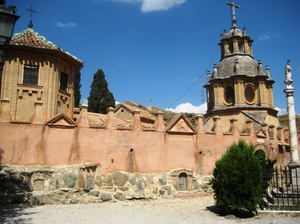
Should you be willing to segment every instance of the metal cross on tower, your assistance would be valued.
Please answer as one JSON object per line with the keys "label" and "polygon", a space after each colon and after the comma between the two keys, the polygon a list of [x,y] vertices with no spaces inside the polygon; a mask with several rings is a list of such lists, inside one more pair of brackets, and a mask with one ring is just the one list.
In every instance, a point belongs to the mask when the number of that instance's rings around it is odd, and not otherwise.
{"label": "metal cross on tower", "polygon": [[227,2],[227,4],[231,6],[232,20],[232,28],[236,28],[237,27],[236,22],[235,8],[239,8],[241,7],[237,5],[233,2]]}
{"label": "metal cross on tower", "polygon": [[28,26],[29,28],[33,28],[32,17],[33,13],[37,13],[37,11],[33,10],[32,4],[30,8],[31,9],[25,9],[30,12],[30,21]]}

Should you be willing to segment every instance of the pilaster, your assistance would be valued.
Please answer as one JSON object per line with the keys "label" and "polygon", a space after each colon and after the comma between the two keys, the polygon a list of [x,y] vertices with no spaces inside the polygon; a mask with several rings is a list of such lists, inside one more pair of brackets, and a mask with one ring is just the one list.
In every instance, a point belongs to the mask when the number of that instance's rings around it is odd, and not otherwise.
{"label": "pilaster", "polygon": [[43,102],[41,101],[36,101],[35,104],[35,111],[33,116],[31,120],[31,123],[34,124],[42,124],[46,121],[44,121],[43,110]]}
{"label": "pilaster", "polygon": [[222,130],[221,126],[220,121],[221,118],[218,116],[214,116],[213,119],[213,126],[211,131],[216,134],[221,134],[223,133]]}
{"label": "pilaster", "polygon": [[10,107],[10,100],[7,98],[5,98],[1,100],[1,107],[0,118],[0,122],[7,122],[7,123],[11,121],[11,117],[9,109]]}
{"label": "pilaster", "polygon": [[88,105],[82,104],[81,106],[80,104],[80,109],[81,109],[79,118],[78,119],[76,123],[78,127],[90,127],[90,121],[89,123],[87,108],[88,110]]}
{"label": "pilaster", "polygon": [[114,114],[115,110],[114,108],[110,107],[107,110],[107,114],[105,122],[105,125],[106,129],[116,129],[115,118]]}
{"label": "pilaster", "polygon": [[238,127],[237,122],[238,120],[234,118],[233,118],[231,119],[230,120],[230,126],[229,133],[233,134],[234,135],[239,135],[240,133],[240,131]]}
{"label": "pilaster", "polygon": [[165,124],[163,118],[163,113],[160,111],[157,112],[156,120],[154,124],[154,127],[156,131],[163,132],[165,129]]}
{"label": "pilaster", "polygon": [[140,111],[138,110],[134,110],[136,111],[133,111],[132,127],[133,130],[142,130],[142,125],[140,119]]}
{"label": "pilaster", "polygon": [[198,134],[203,133],[205,133],[205,129],[203,124],[203,120],[204,116],[199,114],[197,115],[196,115],[195,119],[196,127],[196,131]]}
{"label": "pilaster", "polygon": [[250,135],[251,136],[255,136],[255,134],[253,122],[252,120],[247,120],[246,123],[246,133]]}

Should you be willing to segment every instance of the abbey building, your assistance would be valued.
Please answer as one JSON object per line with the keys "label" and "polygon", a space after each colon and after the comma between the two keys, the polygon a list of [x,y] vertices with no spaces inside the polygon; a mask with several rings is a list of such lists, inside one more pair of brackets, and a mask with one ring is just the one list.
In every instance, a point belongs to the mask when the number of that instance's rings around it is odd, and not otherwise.
{"label": "abbey building", "polygon": [[[120,186],[134,185],[134,181],[129,184],[127,178],[114,182],[109,175],[114,172],[120,172],[117,177],[128,177],[134,174],[158,174],[169,177],[168,181],[161,181],[150,191],[157,196],[158,192],[191,191],[201,188],[199,178],[212,175],[215,163],[226,151],[228,146],[241,139],[253,144],[256,151],[270,159],[277,159],[277,166],[285,166],[290,160],[289,131],[280,127],[274,107],[273,91],[272,87],[273,83],[268,66],[264,68],[260,60],[255,60],[253,52],[253,41],[244,28],[238,28],[235,13],[232,13],[232,24],[229,31],[224,31],[220,39],[221,57],[220,63],[215,65],[212,73],[208,72],[205,87],[207,94],[207,114],[196,116],[196,124],[192,125],[183,113],[178,114],[168,123],[164,122],[162,112],[158,112],[155,117],[141,109],[124,104],[108,109],[107,114],[88,113],[86,105],[82,105],[80,111],[74,109],[74,80],[84,64],[81,60],[60,48],[30,28],[14,35],[8,45],[4,47],[5,62],[1,78],[0,144],[0,164],[11,166],[15,165],[56,167],[62,165],[74,167],[74,184],[67,187],[109,189],[122,195],[132,192],[126,188],[119,189]],[[30,180],[32,185],[36,183],[39,189],[51,189],[65,185],[63,180],[57,185],[50,186],[52,176],[39,176]],[[147,184],[143,182],[133,199],[143,190],[142,186],[153,186],[151,181]]]}

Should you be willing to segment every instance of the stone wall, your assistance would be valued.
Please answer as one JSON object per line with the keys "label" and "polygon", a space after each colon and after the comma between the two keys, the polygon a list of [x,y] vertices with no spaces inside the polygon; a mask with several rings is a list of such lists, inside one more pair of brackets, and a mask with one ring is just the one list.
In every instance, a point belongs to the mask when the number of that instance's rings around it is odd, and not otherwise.
{"label": "stone wall", "polygon": [[[166,173],[150,174],[131,173],[120,171],[115,171],[104,176],[101,173],[101,167],[96,164],[83,164],[85,165],[67,166],[0,166],[0,204],[21,203],[31,205],[54,204],[96,203],[101,202],[115,200],[148,199],[154,199],[160,197],[166,197],[173,196],[180,193],[211,192],[211,188],[208,187],[208,179],[196,177],[191,170],[183,169],[172,170]],[[190,177],[186,180],[187,188],[182,192],[178,190],[178,181],[180,173]]]}

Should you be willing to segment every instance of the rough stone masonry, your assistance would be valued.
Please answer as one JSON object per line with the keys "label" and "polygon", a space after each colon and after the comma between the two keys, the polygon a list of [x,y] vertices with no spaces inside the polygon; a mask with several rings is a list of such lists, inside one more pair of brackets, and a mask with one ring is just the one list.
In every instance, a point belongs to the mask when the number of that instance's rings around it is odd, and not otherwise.
{"label": "rough stone masonry", "polygon": [[209,178],[201,179],[191,175],[189,170],[183,169],[179,169],[164,173],[158,174],[144,174],[115,171],[105,176],[101,176],[100,171],[100,167],[94,164],[84,164],[86,165],[68,166],[0,166],[0,204],[21,203],[31,205],[58,204],[95,203],[114,200],[139,199],[152,199],[160,197],[166,197],[180,193],[187,193],[187,191],[181,191],[177,173],[187,173],[186,183],[186,187],[190,189],[189,193],[204,192],[213,192],[209,186]]}

